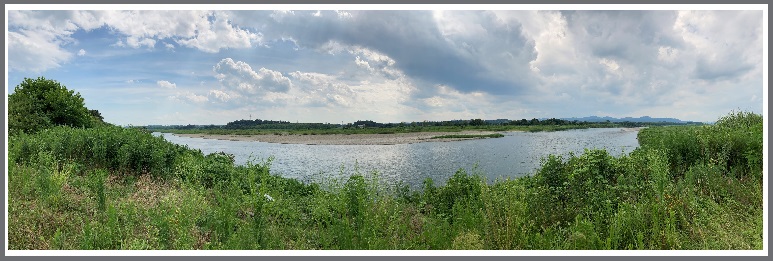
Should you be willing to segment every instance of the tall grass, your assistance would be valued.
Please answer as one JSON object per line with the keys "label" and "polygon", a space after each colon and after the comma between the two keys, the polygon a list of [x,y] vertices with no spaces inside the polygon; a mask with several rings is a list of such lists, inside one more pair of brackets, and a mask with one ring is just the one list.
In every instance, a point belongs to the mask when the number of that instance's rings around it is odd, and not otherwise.
{"label": "tall grass", "polygon": [[185,147],[170,143],[159,137],[155,137],[148,133],[135,129],[126,129],[114,126],[108,126],[96,128],[73,128],[61,126],[44,130],[34,135],[22,134],[9,137],[9,155],[15,162],[26,163],[36,158],[39,153],[49,153],[58,160],[76,163],[89,168],[107,168],[116,172],[137,174],[146,173],[163,176],[170,174],[178,155],[193,152]]}
{"label": "tall grass", "polygon": [[9,141],[9,235],[9,249],[762,249],[762,116],[733,112],[712,126],[647,128],[639,132],[640,147],[627,155],[613,157],[603,150],[587,150],[579,155],[545,157],[539,170],[529,177],[488,181],[479,172],[459,170],[440,187],[428,178],[421,189],[411,190],[404,186],[383,185],[375,173],[354,173],[344,180],[308,184],[270,174],[271,160],[234,165],[232,156],[224,153],[203,154],[136,130],[111,127],[89,129],[55,128],[32,135],[12,136]]}

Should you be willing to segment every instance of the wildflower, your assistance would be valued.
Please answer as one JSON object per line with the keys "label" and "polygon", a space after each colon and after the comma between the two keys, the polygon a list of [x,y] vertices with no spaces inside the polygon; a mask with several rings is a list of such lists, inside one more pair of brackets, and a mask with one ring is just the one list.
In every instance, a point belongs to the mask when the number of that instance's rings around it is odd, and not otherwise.
{"label": "wildflower", "polygon": [[271,195],[266,194],[264,194],[264,197],[270,202],[275,200],[270,196]]}

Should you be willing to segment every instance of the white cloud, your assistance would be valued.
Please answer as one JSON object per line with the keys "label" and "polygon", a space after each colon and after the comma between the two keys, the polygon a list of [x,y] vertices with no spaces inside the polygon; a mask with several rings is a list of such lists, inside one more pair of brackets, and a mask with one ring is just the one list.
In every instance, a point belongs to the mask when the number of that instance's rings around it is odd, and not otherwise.
{"label": "white cloud", "polygon": [[262,94],[266,92],[287,92],[292,86],[290,79],[282,75],[282,73],[264,68],[260,68],[257,72],[248,64],[241,61],[235,61],[230,58],[224,58],[213,67],[213,71],[217,74],[216,77],[225,89],[241,93],[251,95]]}
{"label": "white cloud", "polygon": [[209,101],[209,99],[207,96],[203,95],[196,94],[192,92],[184,91],[186,92],[179,92],[172,96],[169,96],[169,99],[172,100],[188,102],[196,104],[203,104]]}
{"label": "white cloud", "polygon": [[286,17],[295,15],[295,12],[291,10],[274,10],[269,16],[275,20],[281,20],[285,18]]}
{"label": "white cloud", "polygon": [[84,56],[86,53],[87,52],[83,49],[80,49],[77,54],[79,56]]}
{"label": "white cloud", "polygon": [[337,10],[336,12],[338,16],[339,19],[350,19],[352,18],[352,14],[348,12],[344,11]]}
{"label": "white cloud", "polygon": [[723,11],[679,11],[678,16],[673,25],[673,30],[679,33],[687,46],[685,50],[691,53],[688,57],[695,65],[689,67],[697,78],[708,80],[714,80],[741,77],[751,72],[755,72],[754,68],[761,64],[762,58],[759,51],[762,46],[762,24],[760,20],[762,11],[741,11],[737,12]]}
{"label": "white cloud", "polygon": [[599,64],[603,65],[605,70],[608,72],[606,73],[612,74],[618,77],[618,78],[622,76],[622,70],[620,70],[620,65],[613,59],[612,59],[603,58],[599,60]]}
{"label": "white cloud", "polygon": [[208,100],[209,99],[205,96],[198,95],[190,93],[186,93],[184,97],[189,100],[193,102],[200,103],[207,102]]}
{"label": "white cloud", "polygon": [[210,90],[209,94],[207,95],[213,96],[222,102],[227,102],[232,99],[238,97],[238,94],[232,93],[230,93],[230,94],[224,91],[218,90]]}
{"label": "white cloud", "polygon": [[155,45],[156,41],[150,38],[139,38],[130,36],[126,38],[126,44],[130,47],[135,48],[139,48],[143,46],[145,46],[149,48],[153,48]]}
{"label": "white cloud", "polygon": [[220,16],[216,16],[212,23],[206,20],[199,20],[196,25],[198,33],[195,37],[176,41],[183,45],[196,48],[205,52],[216,53],[221,49],[238,48],[246,48],[251,47],[253,43],[261,44],[262,36],[260,33],[254,33],[231,24],[231,22]]}
{"label": "white cloud", "polygon": [[[208,106],[214,105],[227,110],[271,110],[268,108],[283,108],[284,112],[295,111],[304,111],[310,108],[321,111],[327,111],[331,114],[322,118],[309,118],[310,121],[335,121],[335,118],[343,114],[362,119],[380,119],[386,121],[388,116],[403,118],[410,114],[411,109],[406,104],[415,88],[404,78],[392,79],[380,71],[370,72],[363,74],[329,74],[314,72],[293,71],[286,75],[268,68],[254,69],[246,62],[225,58],[212,68],[220,82],[221,88],[195,94],[197,99],[190,95],[185,96],[181,95],[176,99],[204,105],[204,96]],[[386,56],[377,59],[372,55],[366,57],[362,52],[355,52],[361,55],[361,59],[380,60],[390,65]],[[280,84],[281,88],[269,86]]]}
{"label": "white cloud", "polygon": [[[391,79],[395,79],[406,76],[395,66],[396,61],[388,56],[382,53],[363,47],[356,46],[352,47],[348,47],[348,52],[355,55],[355,64],[366,69],[370,72],[380,74]],[[340,48],[346,48],[345,46]]]}
{"label": "white cloud", "polygon": [[[153,48],[159,40],[169,39],[181,45],[198,49],[205,52],[216,53],[223,49],[246,48],[262,44],[262,35],[239,27],[229,21],[226,14],[222,12],[198,11],[32,11],[12,10],[8,12],[9,18],[9,48],[17,52],[9,52],[9,62],[13,70],[40,71],[58,67],[69,61],[71,57],[62,47],[66,44],[72,42],[71,35],[78,30],[87,31],[103,27],[109,28],[119,37],[112,47]],[[170,48],[170,44],[165,44],[165,48]]]}
{"label": "white cloud", "polygon": [[158,81],[157,80],[157,85],[161,87],[166,88],[172,89],[176,88],[176,84],[168,81],[162,80]]}
{"label": "white cloud", "polygon": [[674,62],[678,59],[679,51],[679,50],[669,46],[660,46],[658,49],[658,60],[669,63],[673,63]]}
{"label": "white cloud", "polygon": [[9,71],[20,71],[41,72],[53,68],[57,68],[70,61],[73,55],[60,47],[62,40],[58,39],[54,36],[45,32],[22,30],[18,32],[7,32],[8,46],[8,67]]}
{"label": "white cloud", "polygon": [[351,106],[357,96],[349,85],[340,81],[333,76],[319,73],[303,72],[296,71],[289,74],[297,81],[299,88],[298,97],[296,97],[297,101],[304,104],[321,105],[338,105],[346,107]]}

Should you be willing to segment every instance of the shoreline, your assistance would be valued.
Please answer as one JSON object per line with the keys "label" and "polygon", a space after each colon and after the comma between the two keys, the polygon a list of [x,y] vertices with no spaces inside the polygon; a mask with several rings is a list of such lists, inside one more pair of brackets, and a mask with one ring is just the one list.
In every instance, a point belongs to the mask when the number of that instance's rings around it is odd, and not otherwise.
{"label": "shoreline", "polygon": [[271,143],[290,144],[323,145],[384,145],[407,144],[426,142],[446,142],[479,139],[481,138],[454,138],[432,139],[432,137],[447,135],[484,135],[502,133],[494,131],[462,131],[460,132],[421,132],[405,133],[383,134],[340,134],[318,135],[300,135],[296,134],[288,135],[264,134],[260,135],[198,134],[181,134],[163,133],[181,137],[211,139],[237,141],[254,141]]}

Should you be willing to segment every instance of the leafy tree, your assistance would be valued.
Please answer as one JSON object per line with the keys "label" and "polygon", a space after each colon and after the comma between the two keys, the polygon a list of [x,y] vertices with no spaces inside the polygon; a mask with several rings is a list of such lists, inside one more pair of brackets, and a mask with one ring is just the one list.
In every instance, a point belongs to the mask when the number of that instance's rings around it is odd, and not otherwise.
{"label": "leafy tree", "polygon": [[56,81],[40,77],[36,79],[25,78],[23,82],[16,86],[13,94],[9,95],[8,100],[8,123],[10,135],[21,132],[31,133],[58,125],[65,125],[75,127],[92,127],[94,120],[92,114],[84,105],[84,101],[80,94],[68,89]]}
{"label": "leafy tree", "polygon": [[473,126],[480,126],[485,125],[485,122],[481,119],[474,119],[470,120],[470,125]]}
{"label": "leafy tree", "polygon": [[100,121],[104,121],[104,119],[100,112],[97,110],[89,110],[89,113],[94,117]]}

